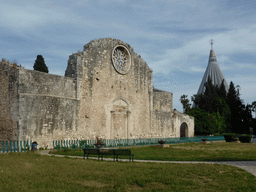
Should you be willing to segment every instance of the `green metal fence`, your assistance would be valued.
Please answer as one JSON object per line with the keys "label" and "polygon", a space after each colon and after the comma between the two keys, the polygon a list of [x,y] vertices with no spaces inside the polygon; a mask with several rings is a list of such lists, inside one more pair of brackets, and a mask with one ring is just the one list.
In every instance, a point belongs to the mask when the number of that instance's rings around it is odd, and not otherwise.
{"label": "green metal fence", "polygon": [[[102,142],[104,143],[104,147],[110,147],[108,148],[117,147],[127,147],[136,146],[151,145],[157,145],[159,140],[163,140],[166,141],[166,144],[184,143],[191,142],[202,142],[201,138],[206,138],[208,142],[209,141],[221,141],[225,140],[223,136],[203,136],[201,137],[192,137],[170,138],[158,138],[136,139],[103,139]],[[76,149],[91,148],[95,148],[94,143],[96,143],[96,140],[56,140],[54,141],[53,142],[53,148],[58,150],[63,149]],[[0,141],[0,153],[11,152],[24,152],[30,150],[32,145],[32,141]]]}
{"label": "green metal fence", "polygon": [[28,142],[30,141],[14,141],[10,140],[12,141],[1,141],[0,144],[0,153],[3,152],[3,153],[8,152],[6,153],[11,152],[24,152],[30,150],[32,145],[32,141]]}
{"label": "green metal fence", "polygon": [[[134,146],[151,145],[157,145],[159,140],[163,140],[167,142],[165,144],[185,143],[190,142],[202,142],[201,138],[206,138],[208,142],[209,141],[225,141],[224,136],[201,136],[199,137],[193,137],[163,138],[157,138],[137,139],[103,139],[102,142],[104,143],[104,147],[110,147],[108,148],[115,147],[129,147]],[[96,140],[55,140],[57,141],[53,141],[53,148],[58,150],[63,149],[76,149],[91,148],[95,148],[94,143],[96,143]]]}

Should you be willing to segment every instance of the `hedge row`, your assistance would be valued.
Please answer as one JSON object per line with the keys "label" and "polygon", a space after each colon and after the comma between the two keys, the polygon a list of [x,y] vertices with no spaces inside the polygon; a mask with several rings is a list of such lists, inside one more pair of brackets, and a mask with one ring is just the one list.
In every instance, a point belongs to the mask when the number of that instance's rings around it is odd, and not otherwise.
{"label": "hedge row", "polygon": [[239,141],[243,143],[250,143],[252,138],[252,135],[242,135],[240,136],[239,137]]}
{"label": "hedge row", "polygon": [[252,138],[252,136],[250,135],[241,135],[239,136],[238,134],[234,133],[225,133],[221,134],[223,135],[226,141],[227,142],[231,142],[238,141],[238,140],[243,143],[250,143]]}
{"label": "hedge row", "polygon": [[224,139],[225,137],[226,142],[231,142],[238,141],[238,138],[236,133],[223,133]]}

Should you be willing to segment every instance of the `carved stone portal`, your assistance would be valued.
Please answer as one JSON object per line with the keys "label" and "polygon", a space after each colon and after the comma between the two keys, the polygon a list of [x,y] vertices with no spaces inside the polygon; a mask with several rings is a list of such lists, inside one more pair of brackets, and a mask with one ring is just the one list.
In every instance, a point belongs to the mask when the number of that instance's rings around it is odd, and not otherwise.
{"label": "carved stone portal", "polygon": [[112,111],[111,112],[111,139],[127,139],[128,137],[128,118],[129,112],[127,103],[122,100],[118,100],[114,102]]}

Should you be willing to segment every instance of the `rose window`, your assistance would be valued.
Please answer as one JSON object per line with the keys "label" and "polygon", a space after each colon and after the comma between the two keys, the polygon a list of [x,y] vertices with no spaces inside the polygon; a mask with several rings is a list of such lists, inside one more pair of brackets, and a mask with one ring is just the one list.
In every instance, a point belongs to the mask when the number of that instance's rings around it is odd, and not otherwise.
{"label": "rose window", "polygon": [[123,46],[119,45],[114,48],[112,54],[112,59],[113,65],[117,72],[124,74],[128,73],[130,68],[131,64],[130,54],[127,48]]}

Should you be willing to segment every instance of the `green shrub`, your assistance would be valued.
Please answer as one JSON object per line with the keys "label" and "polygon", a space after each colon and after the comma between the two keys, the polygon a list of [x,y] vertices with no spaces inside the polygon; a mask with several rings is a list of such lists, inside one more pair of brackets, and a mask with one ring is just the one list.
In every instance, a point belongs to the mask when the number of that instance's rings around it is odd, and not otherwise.
{"label": "green shrub", "polygon": [[39,150],[44,150],[44,148],[42,147],[40,147]]}
{"label": "green shrub", "polygon": [[223,133],[224,139],[225,137],[226,142],[231,142],[238,141],[237,134],[235,133]]}
{"label": "green shrub", "polygon": [[74,143],[72,146],[72,149],[76,149],[77,147]]}
{"label": "green shrub", "polygon": [[27,150],[25,151],[29,151],[30,150],[30,146],[27,144],[26,143],[25,148],[21,147],[21,150],[23,151]]}
{"label": "green shrub", "polygon": [[67,147],[63,147],[61,150],[65,152],[70,151],[72,151],[72,149],[70,149]]}
{"label": "green shrub", "polygon": [[56,145],[54,148],[54,149],[59,150],[60,150],[60,145]]}
{"label": "green shrub", "polygon": [[79,140],[79,145],[82,146],[86,145],[86,141],[84,140],[80,141]]}
{"label": "green shrub", "polygon": [[252,135],[240,135],[239,137],[239,141],[243,143],[250,143],[251,141]]}
{"label": "green shrub", "polygon": [[91,148],[90,145],[86,145],[86,144],[81,147],[83,148]]}

